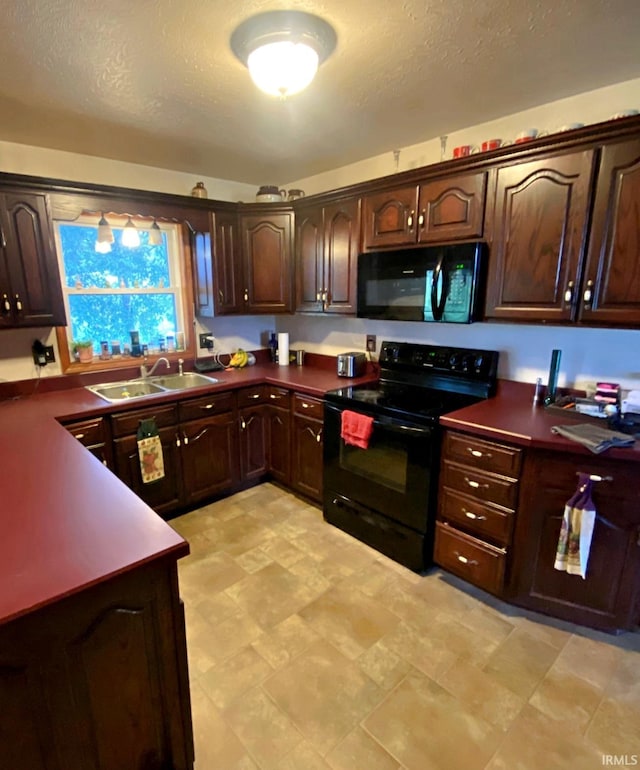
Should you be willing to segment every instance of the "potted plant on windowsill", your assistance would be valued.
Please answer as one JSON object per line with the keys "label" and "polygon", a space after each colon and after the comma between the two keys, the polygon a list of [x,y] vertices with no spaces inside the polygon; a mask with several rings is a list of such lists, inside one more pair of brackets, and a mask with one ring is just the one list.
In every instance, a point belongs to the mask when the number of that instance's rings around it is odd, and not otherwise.
{"label": "potted plant on windowsill", "polygon": [[93,340],[80,340],[78,341],[74,341],[72,345],[72,351],[77,360],[82,363],[91,363],[93,360]]}

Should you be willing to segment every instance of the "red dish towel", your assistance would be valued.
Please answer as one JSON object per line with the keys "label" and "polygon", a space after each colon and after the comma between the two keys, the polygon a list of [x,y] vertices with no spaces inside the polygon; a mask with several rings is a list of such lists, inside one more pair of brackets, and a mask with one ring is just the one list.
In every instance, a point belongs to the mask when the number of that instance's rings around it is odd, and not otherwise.
{"label": "red dish towel", "polygon": [[373,428],[373,417],[348,410],[344,410],[341,415],[341,437],[345,443],[364,449],[368,448],[369,441]]}

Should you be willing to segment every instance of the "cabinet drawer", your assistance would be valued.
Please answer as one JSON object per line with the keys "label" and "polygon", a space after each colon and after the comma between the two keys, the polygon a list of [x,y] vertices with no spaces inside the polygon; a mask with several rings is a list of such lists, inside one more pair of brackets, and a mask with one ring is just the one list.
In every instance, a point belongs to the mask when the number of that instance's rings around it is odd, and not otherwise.
{"label": "cabinet drawer", "polygon": [[472,467],[459,465],[445,460],[443,464],[443,473],[442,484],[452,489],[481,500],[495,503],[509,509],[515,509],[517,498],[518,484],[517,480],[491,474],[477,470]]}
{"label": "cabinet drawer", "polygon": [[179,403],[179,413],[181,421],[194,419],[198,419],[212,415],[232,411],[233,407],[233,394],[230,392],[213,394]]}
{"label": "cabinet drawer", "polygon": [[106,440],[106,431],[104,418],[100,417],[67,425],[64,427],[78,440],[85,446],[91,446],[104,443]]}
{"label": "cabinet drawer", "polygon": [[499,509],[491,505],[455,492],[444,487],[441,493],[438,516],[483,539],[488,539],[505,546],[510,542],[513,525],[513,516],[511,512]]}
{"label": "cabinet drawer", "polygon": [[323,401],[321,400],[295,393],[293,400],[293,409],[294,413],[321,420],[323,419]]}
{"label": "cabinet drawer", "polygon": [[267,386],[267,400],[270,405],[280,407],[287,409],[289,408],[290,391],[286,389],[273,386]]}
{"label": "cabinet drawer", "polygon": [[159,428],[177,423],[178,413],[176,404],[166,404],[161,406],[112,415],[111,419],[113,435],[115,437],[136,433],[138,429],[140,421],[146,419],[154,419]]}
{"label": "cabinet drawer", "polygon": [[485,441],[458,433],[447,432],[445,436],[444,449],[444,457],[471,466],[509,476],[517,477],[521,466],[522,450],[516,448]]}
{"label": "cabinet drawer", "polygon": [[493,593],[500,593],[503,587],[506,558],[504,550],[493,547],[461,532],[441,522],[436,522],[436,530],[434,560],[438,565],[481,588]]}
{"label": "cabinet drawer", "polygon": [[262,385],[249,388],[244,388],[238,391],[237,394],[238,407],[241,408],[267,402],[267,391],[266,387]]}

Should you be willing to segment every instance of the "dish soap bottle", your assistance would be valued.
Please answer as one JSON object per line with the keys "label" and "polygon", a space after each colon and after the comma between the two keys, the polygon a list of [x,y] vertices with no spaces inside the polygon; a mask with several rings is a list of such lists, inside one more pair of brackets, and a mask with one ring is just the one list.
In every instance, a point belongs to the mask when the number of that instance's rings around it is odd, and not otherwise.
{"label": "dish soap bottle", "polygon": [[277,346],[278,348],[276,333],[271,331],[268,344],[269,346],[270,357],[272,362],[277,362]]}

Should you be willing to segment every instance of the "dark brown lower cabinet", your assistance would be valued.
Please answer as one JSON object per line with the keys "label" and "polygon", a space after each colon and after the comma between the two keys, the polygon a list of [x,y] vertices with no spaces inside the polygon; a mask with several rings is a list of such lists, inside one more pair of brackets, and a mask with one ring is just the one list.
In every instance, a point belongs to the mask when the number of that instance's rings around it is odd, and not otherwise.
{"label": "dark brown lower cabinet", "polygon": [[294,393],[292,411],[293,428],[292,433],[292,462],[291,485],[294,490],[318,502],[322,502],[323,478],[323,401]]}
{"label": "dark brown lower cabinet", "polygon": [[286,486],[290,486],[291,450],[290,452],[291,434],[290,426],[291,420],[289,409],[268,407],[267,422],[267,442],[268,468],[271,475],[275,480]]}
{"label": "dark brown lower cabinet", "polygon": [[0,724],[0,767],[15,770],[124,770],[191,770],[194,760],[183,607],[179,601],[175,559],[162,559],[121,575],[0,627],[0,700],[3,709]]}
{"label": "dark brown lower cabinet", "polygon": [[[580,624],[608,630],[631,628],[640,621],[640,493],[637,465],[598,457],[544,452],[540,450],[527,450],[522,477],[522,487],[515,528],[513,575],[510,598],[514,603]],[[554,569],[555,555],[565,502],[572,496],[578,482],[577,472],[595,474],[606,480],[594,483],[593,500],[597,513],[585,579]]]}
{"label": "dark brown lower cabinet", "polygon": [[181,424],[181,446],[180,450],[183,486],[183,503],[191,504],[231,489],[238,481],[237,455],[235,451],[237,431],[232,411],[200,420],[194,420]]}
{"label": "dark brown lower cabinet", "polygon": [[255,406],[241,409],[239,413],[241,476],[242,482],[249,482],[260,479],[266,475],[267,471],[266,438],[267,427],[266,412],[266,407],[260,404]]}
{"label": "dark brown lower cabinet", "polygon": [[165,478],[149,483],[143,482],[141,473],[136,434],[114,439],[114,462],[116,475],[142,499],[160,515],[167,515],[179,507],[182,499],[182,472],[180,464],[180,451],[178,445],[178,424],[158,429],[162,445]]}

